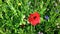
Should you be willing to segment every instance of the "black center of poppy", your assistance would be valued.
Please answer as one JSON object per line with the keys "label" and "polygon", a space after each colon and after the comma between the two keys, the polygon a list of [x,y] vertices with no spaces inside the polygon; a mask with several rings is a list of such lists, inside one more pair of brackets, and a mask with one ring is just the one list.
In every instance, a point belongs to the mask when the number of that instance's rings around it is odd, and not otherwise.
{"label": "black center of poppy", "polygon": [[36,16],[32,17],[35,19],[36,19]]}

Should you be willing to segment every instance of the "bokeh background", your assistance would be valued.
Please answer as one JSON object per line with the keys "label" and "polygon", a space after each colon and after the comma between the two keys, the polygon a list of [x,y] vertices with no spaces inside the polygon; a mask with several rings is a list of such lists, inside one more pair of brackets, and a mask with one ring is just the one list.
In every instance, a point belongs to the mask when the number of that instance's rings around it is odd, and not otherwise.
{"label": "bokeh background", "polygon": [[[0,0],[0,34],[60,34],[60,0]],[[41,18],[40,22],[41,23],[35,26],[31,26],[33,25],[29,24],[28,19],[29,15],[34,12],[38,12],[40,15],[40,20]]]}

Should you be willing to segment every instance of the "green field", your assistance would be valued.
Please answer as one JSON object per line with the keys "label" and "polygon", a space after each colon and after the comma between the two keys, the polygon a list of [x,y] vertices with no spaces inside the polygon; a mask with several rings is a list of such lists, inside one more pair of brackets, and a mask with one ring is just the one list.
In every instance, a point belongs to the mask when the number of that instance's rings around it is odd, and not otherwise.
{"label": "green field", "polygon": [[[60,34],[60,0],[0,0],[0,34]],[[28,20],[29,15],[32,13],[35,13],[33,12],[38,12],[40,15],[40,23],[35,26],[34,26],[31,24],[30,23]]]}

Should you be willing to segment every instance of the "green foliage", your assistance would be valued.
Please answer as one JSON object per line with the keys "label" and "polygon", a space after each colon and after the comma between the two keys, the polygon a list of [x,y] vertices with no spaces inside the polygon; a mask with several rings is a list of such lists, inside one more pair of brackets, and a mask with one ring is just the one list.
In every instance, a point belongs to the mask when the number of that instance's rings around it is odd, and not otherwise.
{"label": "green foliage", "polygon": [[[60,0],[0,0],[0,34],[38,34],[39,31],[44,33],[45,34],[60,34]],[[40,15],[40,20],[41,18],[40,22],[41,23],[35,26],[31,26],[33,25],[29,24],[28,20],[28,16],[31,15],[29,14],[34,12],[38,12]],[[49,18],[47,21],[45,17],[47,14],[49,17]]]}

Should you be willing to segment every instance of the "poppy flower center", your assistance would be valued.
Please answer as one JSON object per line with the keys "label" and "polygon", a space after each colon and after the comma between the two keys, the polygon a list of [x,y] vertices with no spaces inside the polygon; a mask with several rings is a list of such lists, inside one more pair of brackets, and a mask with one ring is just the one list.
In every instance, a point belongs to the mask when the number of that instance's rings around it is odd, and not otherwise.
{"label": "poppy flower center", "polygon": [[34,16],[33,19],[36,19],[36,16]]}

